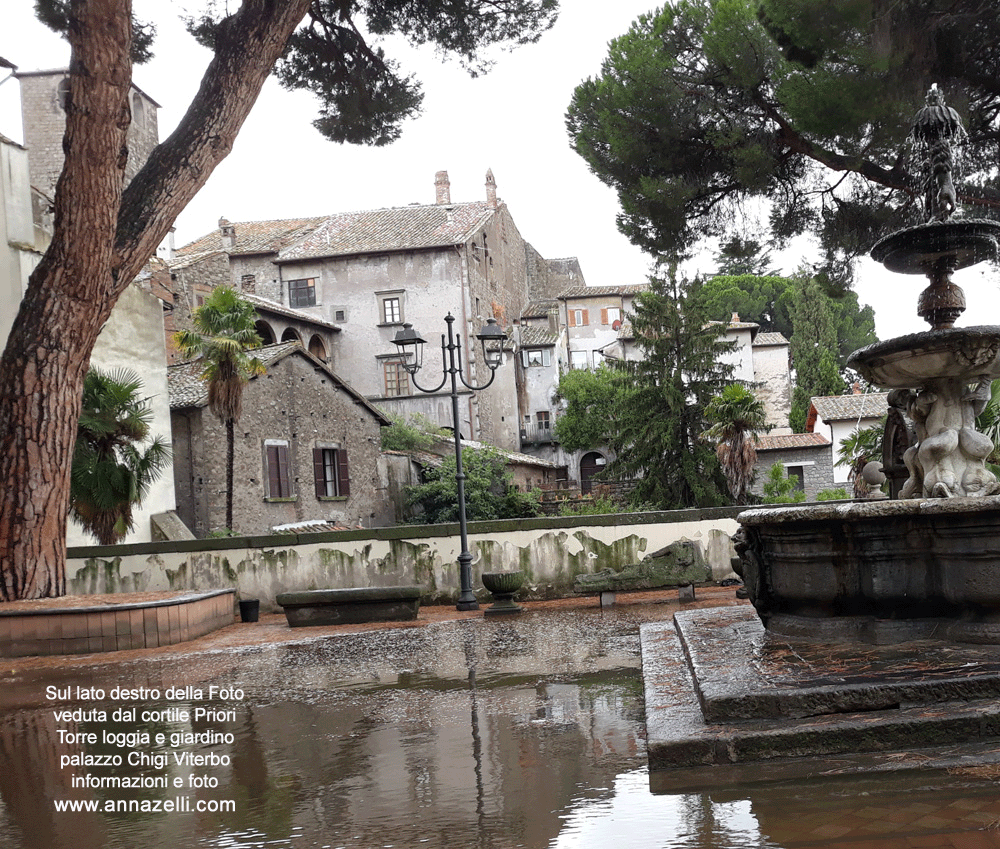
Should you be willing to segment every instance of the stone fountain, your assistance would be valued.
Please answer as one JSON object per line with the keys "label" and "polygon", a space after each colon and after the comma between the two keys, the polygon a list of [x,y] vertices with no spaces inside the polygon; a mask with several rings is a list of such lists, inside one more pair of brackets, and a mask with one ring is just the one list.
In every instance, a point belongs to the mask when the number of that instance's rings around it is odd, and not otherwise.
{"label": "stone fountain", "polygon": [[905,768],[946,768],[1000,758],[1000,575],[1000,484],[985,462],[993,443],[975,429],[975,419],[989,398],[990,380],[1000,377],[1000,326],[953,327],[966,304],[952,272],[998,256],[1000,222],[960,218],[957,212],[952,146],[965,136],[960,119],[934,88],[913,124],[912,138],[923,154],[925,222],[881,239],[871,253],[892,271],[929,278],[917,309],[932,329],[872,345],[854,353],[848,362],[874,385],[890,390],[891,451],[905,471],[899,499],[758,507],[740,513],[734,567],[743,576],[751,605],[676,613],[671,622],[644,625],[641,634],[651,786],[664,792],[737,782]]}
{"label": "stone fountain", "polygon": [[915,119],[910,136],[922,154],[926,222],[889,235],[874,246],[871,256],[896,273],[925,276],[929,283],[918,299],[917,311],[932,329],[874,344],[853,353],[847,362],[873,385],[890,390],[888,400],[907,424],[901,455],[908,475],[900,491],[901,500],[756,509],[740,514],[742,529],[736,540],[741,572],[756,610],[767,630],[789,636],[888,643],[925,637],[972,642],[1000,643],[1000,498],[1000,483],[984,462],[994,447],[989,438],[975,430],[975,419],[990,398],[990,382],[1000,376],[1000,326],[953,327],[965,307],[964,292],[952,281],[952,272],[998,256],[1000,222],[959,218],[953,179],[953,145],[965,138],[961,121],[934,86]]}

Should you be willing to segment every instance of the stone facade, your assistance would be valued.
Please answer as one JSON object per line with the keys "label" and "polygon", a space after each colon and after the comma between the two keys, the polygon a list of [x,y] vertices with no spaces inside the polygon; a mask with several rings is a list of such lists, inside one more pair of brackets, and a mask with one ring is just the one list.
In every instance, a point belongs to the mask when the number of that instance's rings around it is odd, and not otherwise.
{"label": "stone facade", "polygon": [[[453,425],[448,391],[427,395],[417,391],[404,371],[393,363],[399,358],[392,340],[404,323],[411,323],[426,340],[425,366],[416,378],[423,386],[435,386],[442,377],[438,340],[446,329],[443,319],[449,311],[456,319],[454,330],[460,339],[466,379],[480,386],[490,378],[474,336],[490,317],[508,331],[519,319],[535,284],[544,290],[583,279],[576,259],[545,260],[523,239],[505,203],[497,198],[492,172],[487,174],[483,202],[452,203],[447,172],[435,175],[435,204],[336,214],[325,218],[262,222],[220,222],[220,230],[182,248],[174,261],[179,267],[216,249],[228,256],[230,285],[328,325],[332,332],[327,352],[335,372],[351,375],[352,383],[369,399],[393,415],[424,414],[445,428]],[[481,439],[509,451],[519,448],[519,414],[515,371],[508,364],[499,369],[490,389],[461,396],[458,425],[464,438]],[[185,278],[185,286],[201,285]],[[265,305],[254,301],[262,315]],[[218,285],[207,277],[202,284]]]}
{"label": "stone facade", "polygon": [[[66,69],[50,71],[24,72],[14,74],[20,82],[25,144],[29,151],[31,184],[51,198],[63,164],[63,138],[65,127],[65,106],[70,76]],[[130,181],[146,161],[151,151],[158,143],[158,104],[136,86],[132,86],[128,100],[131,118],[127,138],[128,158],[125,171],[126,183]]]}
{"label": "stone facade", "polygon": [[754,378],[754,392],[764,405],[768,424],[772,426],[771,435],[790,433],[788,421],[791,403],[791,385],[789,343],[781,333],[766,332],[757,334],[752,346]]}
{"label": "stone facade", "polygon": [[[310,521],[331,523],[349,527],[386,525],[394,522],[393,509],[383,489],[379,429],[389,421],[321,362],[294,343],[285,343],[256,351],[267,372],[250,380],[245,389],[242,416],[236,427],[234,474],[234,533],[259,534],[275,527]],[[225,525],[226,441],[225,426],[207,408],[207,392],[197,362],[171,367],[170,376],[177,511],[199,538]],[[330,452],[328,470],[330,487],[321,492],[317,482],[317,452]]]}
{"label": "stone facade", "polygon": [[829,441],[833,468],[833,480],[837,486],[849,484],[850,468],[848,463],[837,464],[843,457],[841,442],[857,429],[864,429],[876,425],[887,412],[887,393],[856,393],[840,396],[819,396],[811,399],[807,420],[807,431],[822,435]]}
{"label": "stone facade", "polygon": [[834,481],[833,460],[829,442],[821,433],[771,435],[760,437],[757,446],[756,477],[750,491],[759,496],[763,496],[763,485],[769,470],[776,462],[784,464],[786,477],[798,478],[808,501],[814,501],[820,491],[838,486]]}

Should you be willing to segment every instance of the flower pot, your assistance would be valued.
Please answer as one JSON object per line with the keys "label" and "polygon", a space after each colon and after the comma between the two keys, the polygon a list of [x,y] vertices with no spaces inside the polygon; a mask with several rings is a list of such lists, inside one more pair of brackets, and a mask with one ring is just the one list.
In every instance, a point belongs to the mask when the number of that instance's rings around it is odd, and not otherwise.
{"label": "flower pot", "polygon": [[259,618],[259,605],[260,603],[258,599],[249,599],[239,601],[240,618],[243,623],[257,622]]}

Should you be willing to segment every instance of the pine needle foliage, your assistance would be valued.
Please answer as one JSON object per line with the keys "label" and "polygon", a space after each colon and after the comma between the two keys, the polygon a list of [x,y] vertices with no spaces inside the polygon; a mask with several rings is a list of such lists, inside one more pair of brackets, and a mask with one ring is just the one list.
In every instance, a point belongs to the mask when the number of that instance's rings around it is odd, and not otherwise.
{"label": "pine needle foliage", "polygon": [[609,443],[616,456],[605,473],[610,478],[637,480],[631,500],[661,509],[719,506],[726,503],[727,484],[713,447],[701,437],[708,426],[704,411],[714,395],[732,377],[733,367],[724,361],[724,355],[734,349],[735,343],[724,340],[725,323],[708,323],[696,305],[700,281],[679,279],[674,265],[662,275],[651,277],[649,289],[636,297],[630,321],[641,353],[638,361],[613,361],[617,390],[610,410]]}
{"label": "pine needle foliage", "polygon": [[92,367],[85,376],[82,405],[72,463],[70,493],[70,515],[103,546],[122,541],[134,527],[133,511],[142,504],[152,484],[170,461],[170,451],[166,440],[159,436],[149,441],[152,412],[148,399],[141,396],[142,381],[135,372],[124,368],[108,372]]}

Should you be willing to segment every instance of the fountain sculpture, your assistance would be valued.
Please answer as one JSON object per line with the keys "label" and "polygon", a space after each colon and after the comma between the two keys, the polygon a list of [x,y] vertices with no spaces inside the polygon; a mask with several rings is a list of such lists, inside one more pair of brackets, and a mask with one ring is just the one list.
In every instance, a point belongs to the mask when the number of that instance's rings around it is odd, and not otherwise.
{"label": "fountain sculpture", "polygon": [[736,543],[739,566],[751,599],[768,632],[823,641],[853,640],[883,644],[921,638],[1000,644],[1000,496],[1000,483],[985,464],[993,443],[975,429],[975,419],[989,399],[990,382],[1000,376],[1000,326],[953,327],[966,305],[963,292],[952,280],[952,272],[998,256],[1000,222],[958,217],[951,147],[966,135],[958,115],[933,86],[913,125],[911,137],[923,156],[925,223],[889,235],[874,246],[871,256],[896,273],[925,275],[930,282],[918,299],[918,314],[932,326],[930,330],[874,344],[853,353],[847,362],[874,385],[891,390],[887,399],[909,432],[902,454],[907,476],[898,500],[750,509],[741,514]]}

